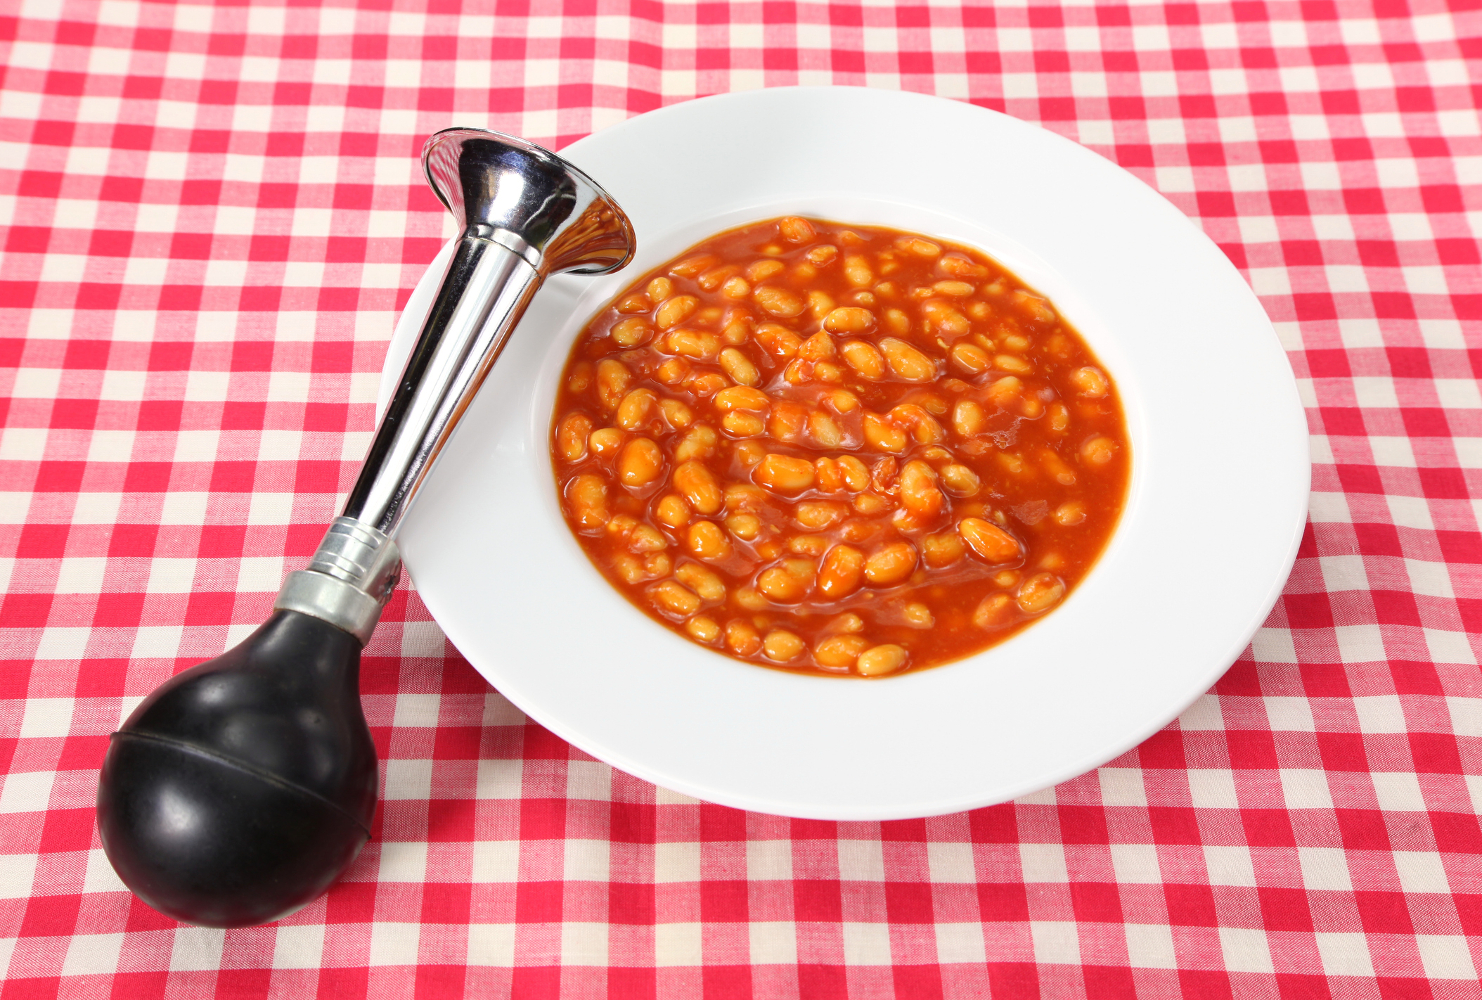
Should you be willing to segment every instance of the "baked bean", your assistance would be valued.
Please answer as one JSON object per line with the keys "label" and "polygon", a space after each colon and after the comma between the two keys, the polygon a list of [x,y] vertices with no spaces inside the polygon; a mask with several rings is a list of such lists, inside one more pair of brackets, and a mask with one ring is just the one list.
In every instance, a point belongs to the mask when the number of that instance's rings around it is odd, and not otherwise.
{"label": "baked bean", "polygon": [[870,555],[866,561],[864,571],[866,579],[873,586],[880,587],[891,586],[904,580],[912,574],[917,562],[917,550],[908,542],[899,542],[885,547]]}
{"label": "baked bean", "polygon": [[664,466],[664,456],[658,445],[648,438],[639,437],[632,440],[623,449],[618,465],[619,478],[623,485],[634,488],[646,486],[661,478]]}
{"label": "baked bean", "polygon": [[688,549],[695,557],[711,561],[721,561],[730,557],[734,550],[729,540],[717,525],[710,521],[699,521],[690,526],[687,534],[686,543]]}
{"label": "baked bean", "polygon": [[760,533],[761,527],[761,522],[759,518],[752,514],[739,513],[730,515],[725,519],[726,526],[735,536],[745,541],[754,541]]}
{"label": "baked bean", "polygon": [[676,446],[674,452],[674,458],[677,463],[683,463],[710,458],[714,455],[718,441],[718,436],[715,429],[704,424],[696,424],[687,432]]}
{"label": "baked bean", "polygon": [[711,360],[717,357],[721,349],[721,340],[716,335],[687,328],[678,328],[670,331],[664,338],[664,349],[669,353],[697,360]]}
{"label": "baked bean", "polygon": [[972,344],[960,343],[952,348],[950,355],[952,362],[960,369],[971,374],[978,374],[988,369],[990,365],[990,358],[982,348]]}
{"label": "baked bean", "polygon": [[576,462],[585,456],[587,451],[587,439],[592,429],[592,420],[583,414],[574,413],[567,416],[561,423],[557,431],[556,449],[561,458],[568,462]]}
{"label": "baked bean", "polygon": [[923,407],[915,404],[906,403],[895,406],[889,414],[897,423],[910,431],[913,439],[919,444],[935,444],[946,440],[945,430]]}
{"label": "baked bean", "polygon": [[846,334],[855,334],[867,332],[875,326],[875,315],[867,309],[858,307],[841,307],[834,309],[823,318],[824,328],[831,333]]}
{"label": "baked bean", "polygon": [[743,587],[736,590],[733,596],[734,603],[747,610],[760,611],[769,607],[769,600],[750,587]]}
{"label": "baked bean", "polygon": [[974,611],[973,622],[980,628],[989,630],[1003,627],[1011,623],[1015,614],[1015,599],[1006,593],[994,593],[985,597]]}
{"label": "baked bean", "polygon": [[795,493],[810,488],[814,483],[816,473],[813,465],[806,460],[771,452],[756,467],[753,472],[754,479],[760,485],[784,492]]}
{"label": "baked bean", "polygon": [[860,459],[851,455],[844,455],[837,460],[844,477],[847,488],[852,491],[858,492],[867,488],[869,480],[868,469]]}
{"label": "baked bean", "polygon": [[615,428],[610,427],[595,429],[588,437],[588,447],[594,455],[602,456],[615,453],[622,445],[625,438],[623,432]]}
{"label": "baked bean", "polygon": [[824,267],[831,263],[837,258],[838,250],[836,246],[827,244],[819,246],[815,246],[806,253],[806,259],[817,267]]}
{"label": "baked bean", "polygon": [[1027,614],[1038,614],[1047,610],[1060,600],[1065,592],[1064,582],[1052,573],[1040,573],[1031,577],[1022,584],[1016,602],[1020,610]]}
{"label": "baked bean", "polygon": [[935,625],[935,618],[930,609],[926,604],[919,602],[910,602],[902,610],[902,614],[909,626],[913,628],[928,629]]}
{"label": "baked bean", "polygon": [[649,389],[633,389],[624,396],[616,411],[615,422],[622,430],[636,431],[642,428],[656,411],[658,404],[657,396]]}
{"label": "baked bean", "polygon": [[958,522],[958,532],[969,548],[988,563],[1003,563],[1013,561],[1022,557],[1022,548],[1018,540],[998,526],[981,518],[967,517]]}
{"label": "baked bean", "polygon": [[683,563],[675,571],[675,578],[705,601],[713,603],[723,602],[727,595],[726,587],[720,577],[713,571],[697,563]]}
{"label": "baked bean", "polygon": [[[740,657],[782,666],[876,677],[965,655],[1026,626],[1062,601],[1104,545],[1127,481],[1125,429],[1111,379],[1049,303],[977,253],[914,234],[831,224],[795,216],[722,234],[636,282],[580,338],[564,375],[551,440],[564,512],[596,564],[648,613],[695,641]],[[1009,524],[1025,525],[1022,542]]]}
{"label": "baked bean", "polygon": [[704,616],[697,616],[686,622],[686,631],[696,640],[706,644],[712,644],[720,637],[720,628],[714,620]]}
{"label": "baked bean", "polygon": [[956,278],[963,278],[980,279],[988,276],[988,269],[958,254],[947,254],[939,260],[938,267],[941,272]]}
{"label": "baked bean", "polygon": [[659,402],[660,410],[669,426],[675,430],[682,430],[690,427],[694,420],[694,413],[686,404],[679,400],[666,398]]}
{"label": "baked bean", "polygon": [[817,489],[825,493],[838,492],[844,488],[844,480],[842,472],[836,460],[826,457],[815,459],[815,484]]}
{"label": "baked bean", "polygon": [[963,336],[971,330],[971,324],[967,317],[953,305],[945,301],[937,299],[929,299],[922,303],[922,313],[931,331],[948,336]]}
{"label": "baked bean", "polygon": [[761,651],[763,643],[760,634],[747,622],[740,620],[733,620],[727,623],[725,630],[725,644],[733,653],[739,656],[752,656]]}
{"label": "baked bean", "polygon": [[1053,514],[1056,523],[1065,526],[1071,526],[1079,524],[1085,520],[1087,514],[1084,504],[1078,501],[1069,501],[1057,507]]}
{"label": "baked bean", "polygon": [[986,416],[981,406],[972,400],[963,399],[956,403],[953,410],[953,423],[954,429],[960,437],[969,438],[981,432],[986,425]]}
{"label": "baked bean", "polygon": [[856,670],[863,676],[883,676],[899,671],[906,665],[908,654],[903,647],[893,644],[883,644],[871,648],[859,655],[855,665]]}
{"label": "baked bean", "polygon": [[834,357],[837,352],[832,338],[827,334],[821,331],[809,338],[800,346],[797,356],[800,360],[816,362],[821,361]]}
{"label": "baked bean", "polygon": [[795,510],[795,518],[799,525],[811,530],[821,530],[831,527],[842,520],[848,513],[846,506],[838,503],[813,501],[798,504]]}
{"label": "baked bean", "polygon": [[751,468],[761,461],[767,453],[766,446],[758,441],[742,441],[732,447],[733,458],[745,468]]}
{"label": "baked bean", "polygon": [[748,483],[731,483],[725,488],[724,505],[728,511],[760,511],[770,509],[770,496],[764,488]]}
{"label": "baked bean", "polygon": [[621,347],[630,348],[645,343],[653,334],[653,326],[646,320],[635,317],[630,317],[615,324],[610,331],[613,341]]}
{"label": "baked bean", "polygon": [[701,601],[698,596],[674,580],[666,580],[651,587],[648,592],[650,598],[659,609],[677,617],[688,617],[700,609]]}
{"label": "baked bean", "polygon": [[572,480],[567,490],[567,497],[571,504],[575,519],[580,528],[586,530],[601,529],[610,516],[608,503],[606,483],[599,476],[587,474],[578,476]]}
{"label": "baked bean", "polygon": [[762,260],[754,263],[747,268],[746,275],[749,280],[754,283],[762,281],[781,273],[785,269],[785,265],[775,260]]}
{"label": "baked bean", "polygon": [[867,412],[864,416],[862,425],[866,443],[875,450],[897,453],[904,451],[907,443],[907,437],[903,430],[883,416]]}
{"label": "baked bean", "polygon": [[962,559],[966,551],[963,540],[952,531],[940,534],[928,535],[922,539],[922,554],[928,566],[938,568],[948,566]]}
{"label": "baked bean", "polygon": [[611,562],[612,568],[626,584],[635,585],[667,576],[671,568],[671,562],[667,553],[651,553],[641,558],[624,553],[615,554]]}
{"label": "baked bean", "polygon": [[657,529],[647,524],[636,524],[627,535],[626,543],[630,551],[636,554],[662,551],[668,548],[668,543],[664,536]]}
{"label": "baked bean", "polygon": [[727,381],[723,375],[715,372],[709,372],[693,376],[685,381],[684,385],[690,392],[699,397],[709,396],[727,387]]}
{"label": "baked bean", "polygon": [[594,375],[593,366],[588,362],[580,362],[572,366],[567,378],[567,391],[578,394],[586,392],[592,383]]}
{"label": "baked bean", "polygon": [[995,405],[1003,409],[1009,409],[1020,401],[1024,387],[1022,381],[1014,376],[1006,376],[996,381],[988,388],[987,397]]}
{"label": "baked bean", "polygon": [[804,243],[813,239],[816,235],[816,231],[812,223],[802,217],[790,216],[780,220],[778,228],[782,238],[793,243]]}
{"label": "baked bean", "polygon": [[691,517],[691,510],[683,498],[675,494],[670,494],[662,498],[655,509],[655,516],[662,523],[672,528],[678,528],[688,524]]}
{"label": "baked bean", "polygon": [[934,258],[941,254],[941,246],[933,242],[919,237],[899,237],[896,242],[897,246],[906,251],[921,257]]}
{"label": "baked bean", "polygon": [[840,544],[829,550],[820,569],[817,583],[819,591],[831,600],[842,599],[857,590],[861,585],[866,559],[861,551],[851,546]]}
{"label": "baked bean", "polygon": [[1057,432],[1062,432],[1069,428],[1069,410],[1063,403],[1056,401],[1048,406],[1048,425],[1051,430]]}
{"label": "baked bean", "polygon": [[687,361],[680,358],[672,358],[662,364],[655,372],[655,376],[658,380],[666,385],[680,384],[686,381],[692,372],[692,368]]}
{"label": "baked bean", "polygon": [[729,434],[735,437],[753,437],[761,435],[766,429],[765,421],[755,413],[740,411],[726,413],[722,421],[722,427]]}
{"label": "baked bean", "polygon": [[720,511],[723,501],[723,494],[713,475],[707,467],[697,461],[684,461],[676,467],[672,477],[675,488],[690,504],[697,511],[704,514],[714,514]]}
{"label": "baked bean", "polygon": [[1079,395],[1088,398],[1103,398],[1109,391],[1109,385],[1108,381],[1098,368],[1087,366],[1074,370],[1068,377],[1069,382]]}
{"label": "baked bean", "polygon": [[757,327],[755,335],[757,343],[773,356],[782,359],[791,358],[796,355],[802,344],[801,338],[787,328],[774,323],[765,323]]}
{"label": "baked bean", "polygon": [[1040,323],[1052,323],[1055,318],[1055,313],[1047,301],[1037,296],[1032,295],[1022,290],[1013,293],[1013,299],[1015,304],[1028,319]]}
{"label": "baked bean", "polygon": [[833,449],[840,447],[843,440],[843,434],[837,423],[826,413],[820,410],[815,410],[808,415],[808,431],[815,444],[822,448]]}
{"label": "baked bean", "polygon": [[608,412],[613,411],[627,392],[632,382],[632,374],[622,362],[615,359],[608,358],[598,362],[596,376],[599,399]]}
{"label": "baked bean", "polygon": [[794,633],[783,630],[773,630],[766,635],[763,641],[763,653],[767,658],[777,662],[787,662],[797,659],[807,648],[806,643]]}
{"label": "baked bean", "polygon": [[691,316],[699,306],[699,300],[693,295],[681,295],[669,298],[662,302],[655,313],[655,324],[659,330],[669,330]]}
{"label": "baked bean", "polygon": [[976,290],[975,286],[963,281],[955,280],[944,280],[936,282],[931,289],[938,295],[944,295],[957,298],[964,298],[973,294]]}
{"label": "baked bean", "polygon": [[767,411],[772,400],[763,392],[754,388],[743,386],[736,386],[722,390],[714,396],[715,405],[723,412],[736,410]]}
{"label": "baked bean", "polygon": [[856,635],[831,635],[816,642],[814,648],[814,659],[821,667],[846,668],[853,666],[858,657],[869,645],[868,641]]}
{"label": "baked bean", "polygon": [[885,359],[874,346],[864,341],[847,341],[840,349],[840,353],[848,365],[866,379],[878,380],[884,377],[886,366]]}
{"label": "baked bean", "polygon": [[1116,443],[1110,438],[1102,435],[1090,438],[1081,445],[1080,454],[1083,459],[1093,465],[1104,465],[1110,462],[1113,458],[1117,449]]}
{"label": "baked bean", "polygon": [[697,277],[696,282],[703,291],[712,291],[721,286],[727,281],[738,274],[740,269],[735,265],[723,265],[709,268]]}
{"label": "baked bean", "polygon": [[720,351],[719,362],[724,371],[737,383],[744,386],[756,386],[760,381],[760,374],[757,368],[745,354],[734,347],[729,347]]}
{"label": "baked bean", "polygon": [[946,505],[945,497],[937,485],[938,477],[936,471],[924,461],[910,461],[902,468],[899,481],[900,497],[904,506],[923,519],[934,518],[942,512]]}
{"label": "baked bean", "polygon": [[968,466],[960,464],[952,464],[945,467],[941,473],[944,489],[950,494],[957,497],[969,497],[974,496],[979,492],[981,485],[980,477]]}
{"label": "baked bean", "polygon": [[788,540],[786,550],[795,555],[806,556],[811,559],[816,560],[823,556],[829,546],[828,539],[820,535],[810,535],[797,535]]}
{"label": "baked bean", "polygon": [[848,255],[845,259],[843,268],[845,277],[849,284],[857,288],[869,287],[874,281],[873,271],[867,259],[861,255]]}
{"label": "baked bean", "polygon": [[888,337],[880,340],[880,349],[890,370],[898,377],[907,381],[923,382],[934,379],[937,374],[936,364],[923,353],[904,341],[893,337]]}
{"label": "baked bean", "polygon": [[781,564],[763,570],[757,577],[756,590],[776,603],[794,603],[802,599],[812,588],[816,570],[811,559],[786,559]]}
{"label": "baked bean", "polygon": [[802,298],[789,290],[773,286],[762,286],[753,290],[753,298],[762,310],[775,317],[783,319],[790,319],[802,314],[805,302]]}

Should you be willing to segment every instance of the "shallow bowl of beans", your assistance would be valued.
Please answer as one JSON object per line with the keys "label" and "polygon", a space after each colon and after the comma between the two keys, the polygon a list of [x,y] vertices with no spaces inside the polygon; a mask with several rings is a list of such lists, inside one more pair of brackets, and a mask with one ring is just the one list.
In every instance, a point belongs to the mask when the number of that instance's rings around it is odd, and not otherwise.
{"label": "shallow bowl of beans", "polygon": [[[448,638],[514,706],[585,751],[678,793],[761,812],[824,819],[876,820],[952,813],[1032,792],[1106,762],[1166,724],[1211,685],[1250,643],[1282,588],[1304,526],[1309,477],[1305,419],[1281,345],[1257,300],[1224,255],[1171,204],[1118,167],[1065,139],[1005,116],[942,99],[850,88],[792,88],[712,97],[641,116],[580,141],[562,152],[601,181],[634,220],[640,253],[626,271],[594,279],[555,278],[540,292],[409,514],[400,538],[410,577]],[[382,376],[383,403],[441,272],[436,260],[408,302]]]}

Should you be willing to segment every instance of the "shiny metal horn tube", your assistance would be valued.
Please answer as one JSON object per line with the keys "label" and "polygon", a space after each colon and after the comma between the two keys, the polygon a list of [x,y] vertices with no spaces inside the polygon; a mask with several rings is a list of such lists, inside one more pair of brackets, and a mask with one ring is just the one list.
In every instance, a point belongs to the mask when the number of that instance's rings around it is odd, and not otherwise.
{"label": "shiny metal horn tube", "polygon": [[632,258],[636,242],[631,224],[617,204],[590,178],[558,156],[525,140],[480,129],[452,128],[433,134],[425,144],[421,158],[429,185],[463,228],[458,245],[341,515],[333,522],[307,569],[289,574],[273,606],[318,617],[367,642],[398,579],[401,558],[393,536],[415,495],[544,278],[557,272],[603,273],[621,268]]}

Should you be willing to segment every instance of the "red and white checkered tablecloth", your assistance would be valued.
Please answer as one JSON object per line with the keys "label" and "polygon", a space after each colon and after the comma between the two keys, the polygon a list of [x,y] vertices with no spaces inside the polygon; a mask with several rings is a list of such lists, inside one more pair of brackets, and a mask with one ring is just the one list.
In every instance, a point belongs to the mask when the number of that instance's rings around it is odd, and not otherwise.
{"label": "red and white checkered tablecloth", "polygon": [[[1205,3],[858,4],[504,0],[173,4],[119,0],[12,0],[0,4],[0,832],[0,998],[448,996],[722,998],[1482,998],[1482,528],[1482,269],[1482,10],[1476,0],[1239,0]],[[397,594],[367,652],[363,689],[385,780],[373,841],[329,894],[281,924],[227,932],[176,925],[125,892],[103,856],[92,818],[97,771],[110,731],[156,683],[234,643],[264,618],[284,572],[306,562],[368,445],[377,377],[398,308],[451,225],[419,178],[415,156],[426,134],[454,123],[493,126],[557,147],[628,116],[702,94],[798,82],[925,91],[1005,111],[1074,138],[1144,178],[1193,217],[1241,269],[1276,322],[1306,401],[1315,467],[1310,523],[1292,578],[1268,622],[1224,679],[1172,726],[1102,769],[1010,804],[929,820],[873,824],[794,821],[703,804],[614,772],[524,719],[451,649],[410,587]]]}

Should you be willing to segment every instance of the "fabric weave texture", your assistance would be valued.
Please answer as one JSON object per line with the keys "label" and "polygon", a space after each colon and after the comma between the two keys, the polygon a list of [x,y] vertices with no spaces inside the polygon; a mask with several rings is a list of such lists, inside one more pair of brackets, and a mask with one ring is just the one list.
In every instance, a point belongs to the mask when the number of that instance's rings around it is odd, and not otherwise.
{"label": "fabric weave texture", "polygon": [[[566,0],[161,3],[126,0],[20,0],[0,6],[0,902],[0,998],[451,996],[721,998],[1482,998],[1482,642],[1482,270],[1482,8],[1476,0],[1239,0],[1203,3],[681,3]],[[397,312],[452,225],[420,178],[415,156],[428,133],[455,124],[495,127],[556,148],[641,112],[706,94],[796,83],[910,89],[1001,110],[1083,143],[1156,187],[1214,239],[1249,281],[1277,326],[1307,409],[1315,468],[1310,520],[1294,572],[1270,618],[1225,677],[1168,729],[1091,774],[1008,804],[935,819],[881,823],[806,823],[704,804],[615,772],[528,721],[459,658],[408,585],[394,599],[364,658],[363,697],[382,760],[383,796],[371,843],[329,894],[277,925],[226,932],[181,926],[134,900],[103,858],[92,816],[98,769],[111,731],[163,679],[234,644],[265,618],[284,572],[305,565],[369,444],[378,375]]]}

